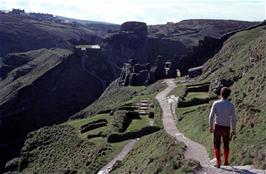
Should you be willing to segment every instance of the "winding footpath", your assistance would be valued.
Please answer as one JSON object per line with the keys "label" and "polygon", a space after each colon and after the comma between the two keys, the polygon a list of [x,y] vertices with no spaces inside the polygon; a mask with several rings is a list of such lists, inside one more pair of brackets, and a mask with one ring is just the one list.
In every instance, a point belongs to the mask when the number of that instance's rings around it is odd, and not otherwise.
{"label": "winding footpath", "polygon": [[175,117],[176,119],[175,110],[174,108],[173,110],[173,104],[177,102],[172,99],[167,98],[168,95],[176,86],[174,79],[167,79],[163,82],[167,84],[167,88],[162,91],[155,97],[158,101],[159,102],[162,109],[163,115],[163,125],[165,130],[170,136],[175,137],[177,141],[182,142],[187,146],[187,148],[185,154],[185,158],[188,159],[192,159],[200,162],[202,169],[203,170],[197,171],[197,173],[202,174],[214,174],[218,173],[223,174],[234,174],[232,173],[241,174],[266,174],[266,170],[258,170],[253,168],[253,166],[221,166],[221,168],[220,169],[213,167],[214,160],[210,160],[208,156],[208,152],[204,146],[198,143],[193,141],[186,137],[177,129],[176,124]]}
{"label": "winding footpath", "polygon": [[101,168],[97,174],[108,174],[112,169],[114,165],[117,161],[122,161],[133,148],[137,141],[137,139],[133,139],[131,140],[130,140],[116,156],[109,162],[103,167]]}

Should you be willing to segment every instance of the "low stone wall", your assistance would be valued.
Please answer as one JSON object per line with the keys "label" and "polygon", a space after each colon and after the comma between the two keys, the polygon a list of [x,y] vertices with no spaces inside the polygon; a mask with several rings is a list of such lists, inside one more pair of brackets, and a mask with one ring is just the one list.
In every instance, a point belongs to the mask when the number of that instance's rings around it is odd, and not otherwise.
{"label": "low stone wall", "polygon": [[184,101],[180,100],[178,103],[178,107],[188,107],[196,105],[204,104],[209,103],[209,100],[210,102],[211,98],[202,99],[198,98],[192,98],[192,99],[188,101]]}
{"label": "low stone wall", "polygon": [[187,88],[187,92],[208,92],[209,90],[209,88],[210,84],[203,84],[205,85],[193,86]]}
{"label": "low stone wall", "polygon": [[82,133],[84,133],[90,130],[92,130],[100,127],[107,126],[108,121],[105,119],[99,119],[99,120],[87,123],[87,124],[81,126],[80,131]]}

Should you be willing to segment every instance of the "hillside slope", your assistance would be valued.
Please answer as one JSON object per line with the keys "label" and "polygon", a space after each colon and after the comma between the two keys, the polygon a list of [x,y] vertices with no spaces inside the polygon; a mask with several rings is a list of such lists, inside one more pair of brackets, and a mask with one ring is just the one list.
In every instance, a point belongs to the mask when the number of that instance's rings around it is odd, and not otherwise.
{"label": "hillside slope", "polygon": [[43,48],[70,48],[71,44],[86,43],[94,44],[100,42],[103,36],[109,28],[113,30],[113,26],[109,24],[90,24],[93,26],[87,25],[89,26],[79,24],[73,25],[70,23],[65,23],[62,21],[40,20],[31,17],[8,14],[4,14],[0,13],[0,56],[4,56],[8,53],[21,52]]}
{"label": "hillside slope", "polygon": [[[190,84],[179,86],[179,95],[183,95],[184,101],[188,105],[179,107],[176,112],[179,117],[177,125],[189,137],[198,141],[207,146],[212,155],[212,138],[208,131],[208,114],[213,100],[206,91],[198,92],[194,90],[203,82],[211,82],[210,88],[213,88],[219,84],[223,84],[226,86],[231,86],[232,91],[231,100],[235,104],[238,117],[237,134],[231,143],[231,160],[233,164],[241,165],[254,164],[256,167],[266,169],[266,151],[265,147],[266,139],[266,98],[264,94],[266,90],[266,26],[262,26],[248,31],[244,31],[236,34],[227,40],[220,52],[204,64],[203,74],[196,81],[192,87]],[[189,91],[184,94],[181,89]],[[205,101],[200,103],[195,101]]]}
{"label": "hillside slope", "polygon": [[[140,63],[136,69],[144,64],[153,65],[159,53],[162,57],[162,67],[167,59],[174,61],[171,68],[174,73],[178,67],[185,73],[188,68],[202,63],[219,50],[223,42],[220,37],[230,32],[247,28],[259,23],[256,22],[202,20],[189,20],[178,23],[159,26],[148,26],[144,23],[136,22],[126,22],[119,31],[107,32],[107,26],[94,26],[77,25],[45,20],[38,20],[24,16],[0,14],[0,122],[0,150],[7,149],[20,149],[25,139],[26,134],[43,126],[66,121],[70,116],[82,118],[101,113],[108,113],[117,107],[127,108],[127,105],[123,105],[124,100],[129,102],[135,94],[135,88],[109,90],[111,100],[102,100],[104,97],[90,106],[91,102],[97,99],[106,87],[115,79],[119,77],[123,64],[134,58]],[[99,44],[96,49],[90,49],[91,44]],[[122,96],[123,100],[115,102],[117,96]],[[159,77],[164,77],[164,70]],[[102,34],[108,33],[104,39]],[[148,66],[150,72],[154,69]],[[157,77],[154,81],[161,79]]]}
{"label": "hillside slope", "polygon": [[[86,70],[82,63],[81,58],[71,51],[63,49],[41,49],[22,53],[8,54],[3,60],[2,66],[0,68],[0,120],[0,147],[8,146],[8,149],[13,149],[9,153],[14,154],[18,153],[28,133],[41,127],[66,121],[70,116],[84,108],[98,98],[104,89],[100,80],[92,72],[93,68]],[[88,62],[103,67],[108,67],[102,60],[99,64],[99,59],[95,60],[92,57]],[[113,77],[109,75],[103,78],[111,81]],[[8,154],[0,157],[3,158],[11,158]],[[101,72],[110,70],[102,68]]]}
{"label": "hillside slope", "polygon": [[[160,108],[153,99],[157,92],[161,90],[163,86],[160,81],[148,87],[125,87],[123,90],[128,91],[135,88],[136,94],[128,98],[118,94],[114,99],[111,91],[115,91],[117,86],[111,85],[105,93],[105,97],[101,97],[97,102],[108,104],[111,99],[115,102],[111,107],[115,112],[109,113],[93,114],[86,118],[70,120],[60,125],[47,126],[28,134],[27,139],[22,149],[19,157],[8,162],[5,169],[13,173],[32,173],[36,171],[43,173],[76,173],[80,174],[91,173],[96,173],[122,149],[124,145],[132,139],[140,138],[141,140],[137,142],[132,152],[123,163],[117,163],[114,168],[114,173],[135,172],[142,170],[149,171],[153,168],[153,172],[160,171],[167,173],[181,173],[186,170],[188,172],[199,166],[197,163],[184,160],[184,154],[185,146],[180,143],[176,143],[174,139],[168,136],[164,131],[160,131],[161,121],[161,115]],[[139,109],[135,107],[144,99],[149,101],[150,105],[146,114],[140,114]],[[166,145],[163,150],[158,150],[162,145]],[[134,160],[139,160],[138,169]],[[150,151],[142,153],[149,146]],[[153,117],[148,113],[154,113]],[[150,168],[146,168],[148,163]],[[121,107],[120,102],[124,103]],[[96,107],[95,109],[102,109]]]}

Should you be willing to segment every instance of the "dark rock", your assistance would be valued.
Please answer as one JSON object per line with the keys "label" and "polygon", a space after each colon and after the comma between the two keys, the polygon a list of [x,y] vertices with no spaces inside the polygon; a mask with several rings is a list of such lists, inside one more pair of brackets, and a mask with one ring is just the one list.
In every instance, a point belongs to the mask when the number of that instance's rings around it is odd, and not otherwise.
{"label": "dark rock", "polygon": [[131,66],[134,66],[137,62],[137,60],[135,59],[129,59],[128,62]]}
{"label": "dark rock", "polygon": [[20,170],[21,158],[19,157],[17,158],[15,158],[7,162],[5,168],[7,171],[19,171]]}
{"label": "dark rock", "polygon": [[216,95],[220,95],[220,92],[223,87],[229,87],[233,85],[235,81],[236,82],[239,78],[237,77],[232,78],[234,79],[226,79],[216,80],[211,88],[211,89]]}
{"label": "dark rock", "polygon": [[133,21],[129,22],[126,22],[121,25],[121,31],[127,31],[137,33],[135,34],[147,35],[147,25],[145,23],[141,22],[138,22]]}
{"label": "dark rock", "polygon": [[133,73],[138,73],[142,70],[142,66],[139,64],[135,64],[133,67]]}

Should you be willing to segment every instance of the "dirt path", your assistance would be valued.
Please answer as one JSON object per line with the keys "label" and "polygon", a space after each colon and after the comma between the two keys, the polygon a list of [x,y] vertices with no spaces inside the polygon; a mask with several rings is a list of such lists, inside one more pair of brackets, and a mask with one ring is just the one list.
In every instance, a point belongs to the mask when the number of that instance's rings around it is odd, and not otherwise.
{"label": "dirt path", "polygon": [[172,108],[171,110],[173,102],[169,102],[169,98],[167,98],[167,96],[176,86],[174,79],[168,79],[164,81],[167,85],[167,88],[159,93],[155,98],[158,100],[162,109],[163,115],[163,125],[166,132],[173,137],[175,137],[177,141],[182,142],[187,146],[187,149],[185,153],[185,158],[188,159],[198,160],[203,168],[200,172],[199,170],[198,173],[207,174],[216,174],[214,173],[229,174],[235,173],[240,174],[255,174],[257,173],[262,174],[266,174],[266,171],[258,170],[255,169],[251,166],[221,166],[220,170],[214,167],[213,166],[213,160],[211,161],[208,157],[208,153],[205,147],[202,145],[187,138],[177,129],[176,124],[175,118],[176,118],[175,112]]}
{"label": "dirt path", "polygon": [[100,171],[96,174],[108,174],[111,170],[114,164],[118,161],[122,161],[125,157],[132,149],[135,144],[136,144],[137,140],[135,138],[134,140],[130,140],[123,148],[110,162],[100,169]]}

